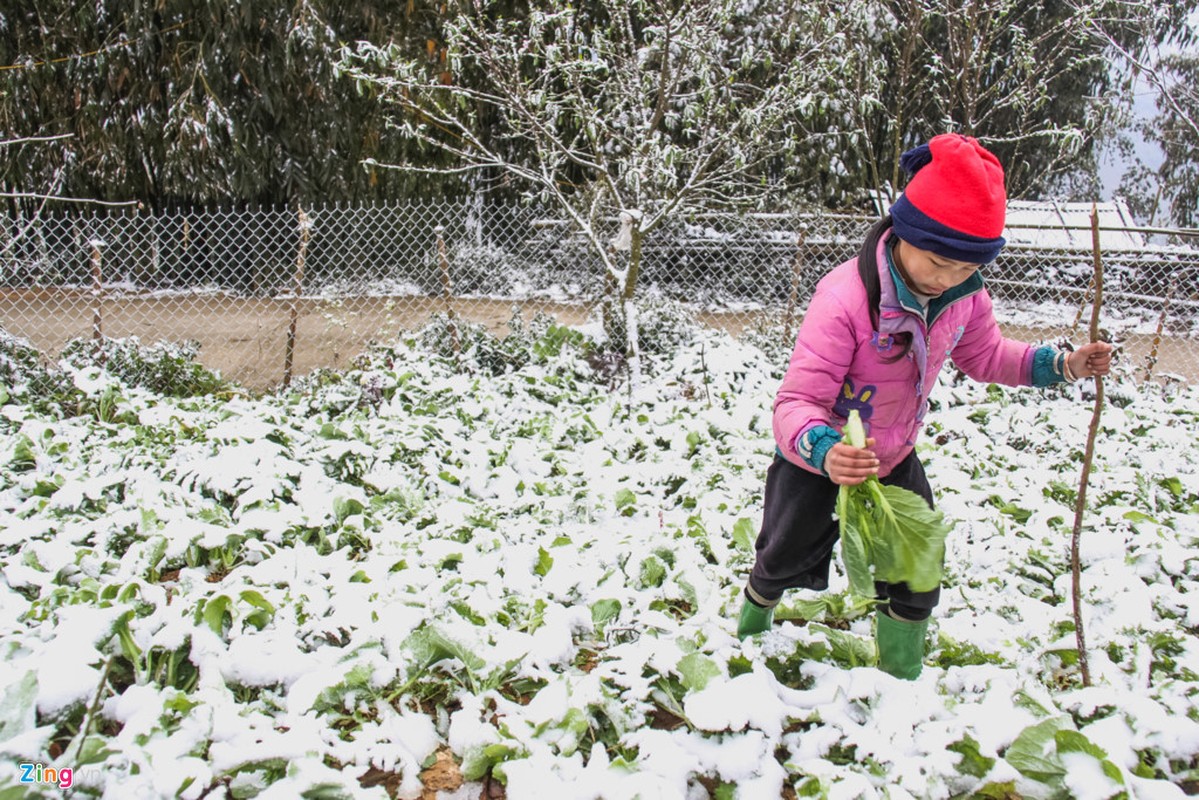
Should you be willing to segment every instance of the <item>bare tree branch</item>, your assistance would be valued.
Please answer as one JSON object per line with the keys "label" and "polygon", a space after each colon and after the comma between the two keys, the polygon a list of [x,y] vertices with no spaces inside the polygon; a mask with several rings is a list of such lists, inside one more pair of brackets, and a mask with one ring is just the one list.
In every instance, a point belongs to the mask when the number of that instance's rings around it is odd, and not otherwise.
{"label": "bare tree branch", "polygon": [[1153,64],[1139,58],[1124,47],[1105,29],[1095,21],[1090,21],[1091,28],[1139,74],[1145,77],[1157,92],[1160,99],[1176,116],[1188,128],[1199,138],[1199,122],[1190,115],[1175,96],[1176,91],[1192,91],[1183,84],[1174,84],[1166,81],[1159,66],[1163,62],[1159,57]]}
{"label": "bare tree branch", "polygon": [[54,201],[117,207],[135,206],[139,205],[139,201],[104,201],[91,198],[82,198],[66,197],[57,195],[28,192],[0,192],[0,197],[15,199],[36,199],[46,201]]}
{"label": "bare tree branch", "polygon": [[44,136],[36,136],[22,137],[10,139],[0,139],[0,146],[18,145],[29,143],[42,143],[55,141],[64,139],[73,138],[74,134],[69,133],[63,134]]}

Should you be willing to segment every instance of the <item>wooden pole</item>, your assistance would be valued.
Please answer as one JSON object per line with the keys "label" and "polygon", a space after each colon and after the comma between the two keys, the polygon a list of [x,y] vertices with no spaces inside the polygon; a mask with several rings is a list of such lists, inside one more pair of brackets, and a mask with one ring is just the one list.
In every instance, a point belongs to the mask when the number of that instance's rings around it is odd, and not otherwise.
{"label": "wooden pole", "polygon": [[[1095,278],[1093,273],[1086,292],[1083,295],[1076,313],[1075,319],[1070,332],[1071,339],[1077,336],[1078,332],[1087,304],[1091,302],[1093,294],[1095,290]],[[1093,235],[1097,236],[1097,230]]]}
{"label": "wooden pole", "polygon": [[91,265],[93,308],[93,340],[95,344],[96,357],[99,364],[103,366],[104,360],[102,318],[103,290],[101,249],[104,243],[98,239],[92,239],[90,243],[91,249]]}
{"label": "wooden pole", "polygon": [[444,239],[444,228],[439,225],[434,230],[437,237],[437,247],[438,251],[445,309],[448,320],[448,324],[452,339],[453,349],[456,356],[461,354],[461,342],[455,320],[455,314],[452,303],[453,290],[447,251]]}
{"label": "wooden pole", "polygon": [[[1077,650],[1083,686],[1090,687],[1091,681],[1082,614],[1080,545],[1083,515],[1086,507],[1086,496],[1099,424],[1104,400],[1104,384],[1102,376],[1095,376],[1096,393],[1083,461],[1079,489],[1077,494],[1071,544],[1072,596]],[[1092,205],[1092,237],[1094,268],[1094,297],[1090,325],[1090,342],[1099,341],[1099,318],[1103,296],[1103,271],[1100,244],[1097,206]]]}
{"label": "wooden pole", "polygon": [[792,280],[784,320],[784,334],[785,342],[788,347],[794,346],[793,325],[795,311],[798,304],[798,295],[800,280],[803,268],[803,248],[805,240],[804,234],[801,232],[797,235],[795,256],[793,261]]}
{"label": "wooden pole", "polygon": [[299,208],[297,212],[300,232],[300,240],[293,277],[292,294],[289,325],[287,335],[284,370],[282,385],[286,388],[290,383],[292,373],[298,318],[299,300],[302,292],[306,255],[311,225],[310,219],[303,209]]}
{"label": "wooden pole", "polygon": [[1156,365],[1170,306],[1176,286],[1182,281],[1176,280],[1169,284],[1163,303],[1152,344],[1151,350],[1146,360],[1144,379],[1147,383],[1151,379],[1153,371]]}

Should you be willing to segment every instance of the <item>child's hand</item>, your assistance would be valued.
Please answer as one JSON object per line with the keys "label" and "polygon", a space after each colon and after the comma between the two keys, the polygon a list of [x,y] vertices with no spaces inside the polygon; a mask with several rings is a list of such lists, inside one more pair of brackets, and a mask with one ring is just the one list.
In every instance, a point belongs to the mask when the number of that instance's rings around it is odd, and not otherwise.
{"label": "child's hand", "polygon": [[849,486],[860,484],[870,476],[877,474],[879,462],[871,449],[875,443],[875,438],[867,438],[865,448],[856,448],[844,442],[837,443],[827,453],[824,464],[824,469],[834,483]]}
{"label": "child's hand", "polygon": [[1070,371],[1075,378],[1081,378],[1107,375],[1110,371],[1112,356],[1112,346],[1106,342],[1099,341],[1086,344],[1073,351],[1068,357],[1068,364]]}

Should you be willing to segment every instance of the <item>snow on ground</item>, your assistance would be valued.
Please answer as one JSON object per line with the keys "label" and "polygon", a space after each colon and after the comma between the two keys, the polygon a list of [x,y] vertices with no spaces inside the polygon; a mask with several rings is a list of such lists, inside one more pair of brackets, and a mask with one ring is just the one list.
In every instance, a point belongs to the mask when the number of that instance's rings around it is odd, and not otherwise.
{"label": "snow on ground", "polygon": [[1199,780],[1199,459],[1199,392],[1109,382],[1082,538],[1082,600],[1092,686],[1081,686],[1073,625],[1068,543],[1092,396],[1087,385],[1041,392],[947,381],[937,391],[921,453],[943,509],[956,521],[925,674],[909,684],[872,669],[871,617],[848,601],[839,570],[829,593],[789,593],[772,632],[738,643],[734,623],[758,525],[764,475],[773,451],[769,408],[783,365],[721,334],[705,333],[654,367],[635,395],[595,380],[572,346],[501,375],[460,368],[402,342],[343,378],[325,376],[280,396],[174,400],[124,389],[113,424],[88,415],[55,419],[10,403],[0,415],[0,751],[0,796],[59,797],[62,785],[20,783],[22,762],[71,769],[75,796],[196,798],[230,790],[235,797],[421,797],[421,770],[448,751],[467,783],[441,797],[477,797],[489,776],[505,783],[508,798],[776,798],[788,793],[834,798],[1065,797],[1179,798]]}

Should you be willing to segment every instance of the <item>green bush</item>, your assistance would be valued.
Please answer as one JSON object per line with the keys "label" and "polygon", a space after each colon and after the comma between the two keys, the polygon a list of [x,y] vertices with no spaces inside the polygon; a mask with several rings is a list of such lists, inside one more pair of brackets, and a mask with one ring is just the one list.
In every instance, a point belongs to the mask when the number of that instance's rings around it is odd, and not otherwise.
{"label": "green bush", "polygon": [[62,400],[72,395],[74,388],[69,377],[48,368],[37,350],[25,339],[13,336],[0,327],[0,403],[15,402],[30,404],[41,410],[61,404]]}
{"label": "green bush", "polygon": [[437,313],[418,334],[417,340],[420,347],[441,358],[451,360],[461,359],[466,362],[475,364],[481,369],[492,374],[502,374],[510,368],[517,369],[526,362],[520,358],[513,360],[507,352],[501,339],[488,331],[486,327],[480,324],[460,319],[452,319],[444,313]]}
{"label": "green bush", "polygon": [[136,337],[103,339],[98,347],[93,339],[75,339],[68,342],[61,355],[63,361],[77,368],[99,366],[128,386],[142,388],[164,396],[183,397],[212,394],[228,390],[231,386],[219,374],[204,367],[195,360],[199,350],[199,343],[192,341],[177,343],[160,342],[152,345],[142,345]]}
{"label": "green bush", "polygon": [[789,330],[782,320],[772,317],[761,317],[754,324],[743,331],[740,337],[742,341],[755,347],[767,357],[768,363],[774,365],[775,377],[781,380],[791,357],[800,324],[799,320],[795,320]]}
{"label": "green bush", "polygon": [[[638,324],[638,345],[641,354],[645,356],[668,355],[691,342],[695,337],[699,328],[694,313],[678,302],[661,295],[645,294],[634,301]],[[610,316],[605,326],[608,337],[607,349],[624,354],[627,340],[627,327],[623,308],[616,308],[612,300],[603,300],[601,304],[600,313]]]}
{"label": "green bush", "polygon": [[452,320],[445,314],[437,314],[418,335],[417,342],[420,347],[441,358],[459,361],[468,367],[495,375],[518,370],[531,363],[544,363],[560,356],[564,352],[574,347],[582,357],[592,348],[591,344],[583,334],[558,324],[549,316],[539,312],[527,324],[517,307],[508,323],[508,335],[501,336],[494,335],[483,325],[458,319]]}

